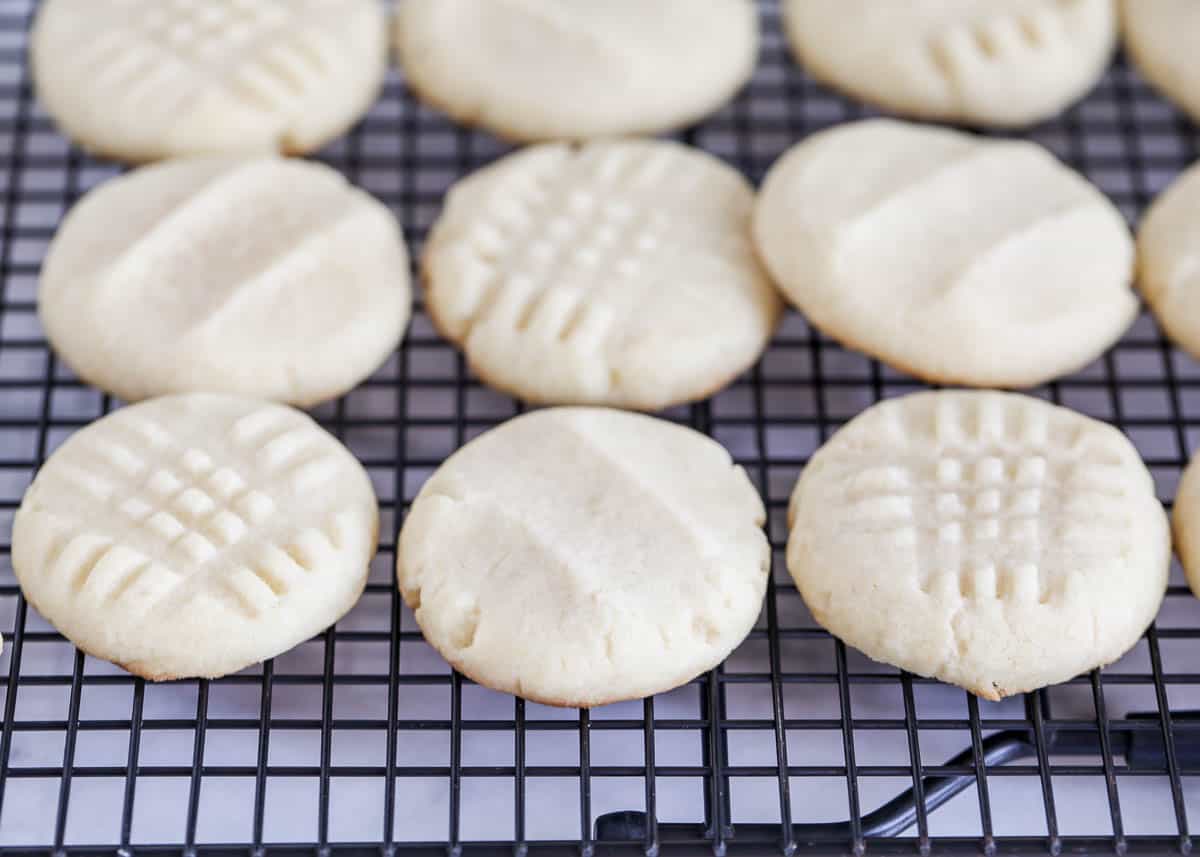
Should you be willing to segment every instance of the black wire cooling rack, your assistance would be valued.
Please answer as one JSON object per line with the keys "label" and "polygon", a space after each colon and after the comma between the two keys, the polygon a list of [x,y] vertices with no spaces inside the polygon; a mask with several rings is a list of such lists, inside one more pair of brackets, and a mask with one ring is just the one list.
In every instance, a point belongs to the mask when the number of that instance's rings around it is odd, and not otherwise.
{"label": "black wire cooling rack", "polygon": [[[384,507],[383,540],[363,602],[335,628],[271,663],[221,680],[151,685],[75,651],[21,599],[8,558],[13,513],[36,468],[65,437],[115,405],[77,381],[50,354],[35,318],[36,278],[46,244],[66,208],[86,189],[118,171],[68,148],[31,97],[24,43],[34,0],[0,0],[0,628],[6,641],[0,664],[0,852],[11,855],[326,854],[865,853],[1187,853],[1200,802],[1200,609],[1175,572],[1163,613],[1136,649],[1116,666],[1041,692],[994,704],[868,661],[830,638],[808,617],[782,565],[786,498],[802,464],[825,436],[873,401],[920,385],[819,338],[793,313],[759,366],[712,400],[668,414],[724,442],[760,485],[770,509],[775,572],[757,630],[722,667],[671,694],[586,712],[555,710],[486,691],[453,673],[425,644],[392,585],[393,533],[424,477],[466,439],[514,414],[520,405],[480,386],[419,310],[402,350],[365,385],[318,414],[367,464]],[[1198,154],[1197,132],[1119,61],[1087,101],[1030,134],[1090,176],[1135,221],[1151,197]],[[1168,502],[1200,425],[1200,366],[1169,347],[1145,316],[1120,345],[1093,366],[1038,393],[1117,424],[1140,446]],[[413,102],[395,75],[368,119],[321,156],[394,208],[416,254],[449,183],[503,151],[490,137],[459,129]],[[741,167],[755,181],[792,141],[863,112],[807,80],[786,55],[775,3],[764,4],[762,59],[753,82],[734,105],[682,136]]]}

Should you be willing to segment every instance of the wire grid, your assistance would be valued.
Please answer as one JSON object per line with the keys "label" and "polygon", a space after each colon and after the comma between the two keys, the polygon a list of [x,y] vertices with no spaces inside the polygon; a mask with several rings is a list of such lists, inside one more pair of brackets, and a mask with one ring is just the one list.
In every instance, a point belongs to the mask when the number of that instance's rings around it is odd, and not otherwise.
{"label": "wire grid", "polygon": [[[768,504],[775,566],[762,617],[748,640],[719,668],[670,694],[585,712],[556,710],[487,691],[453,673],[425,643],[392,586],[393,534],[423,479],[461,443],[519,411],[520,405],[479,385],[419,308],[404,346],[370,381],[317,414],[367,465],[382,503],[384,538],[363,600],[338,626],[268,664],[223,679],[152,685],[75,651],[22,600],[9,563],[13,512],[36,468],[66,436],[118,404],[79,383],[49,352],[35,317],[35,284],[44,249],[63,213],[82,192],[118,171],[69,148],[31,97],[23,46],[35,0],[0,0],[0,299],[0,629],[7,640],[0,661],[0,850],[6,854],[393,853],[439,854],[606,853],[1055,853],[1061,850],[1187,852],[1200,803],[1200,753],[1187,709],[1200,709],[1200,611],[1175,570],[1163,613],[1138,647],[1117,666],[1035,694],[994,704],[866,660],[816,628],[785,572],[786,498],[806,458],[833,430],[875,400],[922,386],[817,336],[791,313],[761,364],[714,399],[667,414],[722,441],[757,481]],[[1086,102],[1031,134],[1108,191],[1131,219],[1198,152],[1196,131],[1119,61]],[[462,130],[415,104],[394,73],[368,119],[320,156],[392,206],[417,254],[447,185],[504,151],[487,135]],[[1170,348],[1145,316],[1120,345],[1094,365],[1037,393],[1121,426],[1139,447],[1169,501],[1200,422],[1200,365]],[[763,3],[763,53],[755,80],[733,105],[681,137],[737,164],[755,181],[787,146],[815,130],[865,113],[806,79],[785,53],[775,2]],[[910,788],[917,806],[881,819],[870,812]],[[1132,756],[1137,742],[1155,751]]]}

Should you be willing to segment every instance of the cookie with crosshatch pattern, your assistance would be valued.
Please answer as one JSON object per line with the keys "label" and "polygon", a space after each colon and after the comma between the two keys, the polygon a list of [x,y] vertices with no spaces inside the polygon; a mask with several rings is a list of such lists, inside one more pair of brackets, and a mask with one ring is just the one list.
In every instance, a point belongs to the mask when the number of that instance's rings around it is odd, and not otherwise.
{"label": "cookie with crosshatch pattern", "polygon": [[48,0],[42,4],[31,35],[31,62],[37,94],[60,128],[85,148],[117,159],[138,162],[182,155],[313,151],[344,132],[367,111],[381,88],[387,65],[386,11],[378,0]]}
{"label": "cookie with crosshatch pattern", "polygon": [[1113,661],[1133,646],[1156,614],[1165,594],[1170,555],[1167,519],[1148,472],[1132,444],[1114,427],[1034,398],[998,392],[939,391],[918,393],[876,404],[852,420],[817,451],[801,475],[790,502],[787,563],[801,595],[817,621],[835,635],[877,660],[954,684],[992,700],[1062,681]]}
{"label": "cookie with crosshatch pattern", "polygon": [[749,231],[754,191],[739,173],[705,152],[667,141],[615,141],[583,145],[543,144],[512,154],[460,181],[450,190],[443,213],[433,227],[422,259],[428,310],[440,332],[463,348],[474,371],[491,385],[528,401],[555,404],[598,404],[649,410],[707,397],[753,364],[766,346],[782,311],[781,301],[757,259]]}
{"label": "cookie with crosshatch pattern", "polygon": [[80,649],[152,680],[222,676],[284,652],[338,621],[359,599],[376,545],[378,510],[370,479],[349,451],[305,414],[286,406],[227,396],[193,394],[158,398],[121,409],[74,433],[45,463],[24,496],[14,521],[12,559],[16,576],[29,603]]}

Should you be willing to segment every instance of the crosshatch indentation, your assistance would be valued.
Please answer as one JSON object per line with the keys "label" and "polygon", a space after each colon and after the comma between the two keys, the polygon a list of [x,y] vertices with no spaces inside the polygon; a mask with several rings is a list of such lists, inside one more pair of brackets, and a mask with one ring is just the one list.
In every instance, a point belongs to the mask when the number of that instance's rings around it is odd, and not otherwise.
{"label": "crosshatch indentation", "polygon": [[[1176,852],[1200,824],[1200,770],[1189,711],[1200,709],[1200,608],[1176,571],[1158,626],[1127,658],[1099,674],[999,704],[968,699],[962,691],[880,666],[833,641],[814,623],[783,567],[788,494],[818,443],[873,401],[921,388],[913,379],[841,348],[789,313],[763,361],[716,398],[669,414],[725,443],[765,494],[776,558],[770,601],[750,639],[725,667],[667,695],[582,714],[529,704],[483,690],[455,673],[425,643],[390,579],[396,527],[424,478],[462,442],[520,410],[511,400],[482,386],[418,306],[406,341],[388,367],[347,398],[318,409],[317,418],[368,463],[383,505],[382,554],[362,602],[345,620],[287,655],[223,680],[150,685],[74,650],[19,596],[9,561],[12,516],[21,493],[46,455],[80,427],[120,404],[93,391],[50,355],[36,318],[37,274],[57,217],[86,190],[120,170],[69,148],[31,96],[24,37],[37,0],[0,0],[0,634],[0,845],[67,855],[158,845],[174,852],[220,844],[245,853],[282,843],[333,856],[358,842],[398,853],[441,854],[488,839],[503,853],[552,853],[551,839],[580,854],[619,831],[629,849],[739,853],[920,852],[927,841],[933,853],[1104,851]],[[1151,198],[1200,155],[1200,133],[1120,59],[1092,95],[1062,117],[1023,132],[1082,170],[1135,221]],[[462,129],[416,102],[394,71],[367,120],[317,155],[385,202],[399,216],[416,260],[448,184],[511,149],[485,134]],[[1200,443],[1200,363],[1168,346],[1145,313],[1119,345],[1092,367],[1033,393],[1119,425],[1134,438],[1169,501],[1183,461]],[[756,183],[787,146],[821,128],[874,113],[816,83],[793,65],[781,34],[778,0],[761,0],[763,39],[759,70],[734,103],[679,137],[731,162]],[[962,544],[1020,530],[1059,473],[1046,456],[1007,457],[999,450],[945,457],[920,478],[947,478],[923,538]],[[159,489],[121,513],[143,518],[179,540],[220,549],[270,509],[244,497],[239,475],[223,471],[189,446],[140,473]],[[130,37],[150,40],[198,68],[277,24],[286,0],[154,0]],[[965,777],[966,791],[884,840],[870,813],[914,784],[914,763],[927,777]],[[656,224],[623,225],[602,199],[578,200],[572,231],[592,217],[663,240]],[[1130,751],[1131,741],[1161,742],[1160,699],[1171,706],[1175,760]],[[605,245],[578,247],[578,275],[617,267]],[[658,824],[622,828],[596,823],[603,812],[647,811]],[[109,452],[117,465],[149,456],[147,439]],[[1055,749],[1070,740],[1096,740],[1085,756]],[[782,820],[841,826],[792,830]],[[1103,725],[1112,753],[1100,753],[1098,724]],[[244,69],[222,69],[236,90]],[[992,763],[977,765],[976,743]]]}
{"label": "crosshatch indentation", "polygon": [[[284,55],[280,53],[288,38],[288,25],[295,20],[294,12],[278,0],[223,0],[219,2],[200,2],[196,0],[164,0],[144,8],[144,14],[136,14],[130,31],[111,31],[100,42],[100,60],[107,59],[112,64],[113,52],[122,47],[148,46],[201,74],[227,78],[231,91],[253,98],[263,96],[256,86],[262,86],[265,67],[247,60],[239,51],[249,46],[265,43],[274,51],[273,60],[299,61],[320,66],[323,61],[301,50],[293,50]],[[280,75],[280,83],[290,82],[284,73],[271,71]]]}
{"label": "crosshatch indentation", "polygon": [[157,43],[167,42],[177,51],[185,53],[192,52],[201,57],[207,57],[215,43],[219,45],[229,40],[248,41],[276,27],[287,19],[287,10],[276,0],[236,0],[230,3],[205,3],[194,0],[167,0],[148,9],[141,21],[142,30],[150,41]]}
{"label": "crosshatch indentation", "polygon": [[180,557],[182,569],[201,564],[240,542],[253,526],[265,523],[275,509],[272,499],[250,487],[237,472],[225,466],[218,466],[207,452],[194,447],[181,450],[174,447],[167,429],[145,420],[130,427],[135,438],[118,438],[114,432],[97,439],[85,451],[100,465],[71,467],[69,480],[101,502],[116,503],[120,513],[132,523],[150,531]]}

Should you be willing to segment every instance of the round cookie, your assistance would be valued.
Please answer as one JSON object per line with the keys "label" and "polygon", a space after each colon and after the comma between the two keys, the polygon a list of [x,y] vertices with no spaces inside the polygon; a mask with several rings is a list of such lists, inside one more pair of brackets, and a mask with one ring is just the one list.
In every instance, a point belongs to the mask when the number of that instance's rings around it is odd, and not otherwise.
{"label": "round cookie", "polygon": [[1200,597],[1200,522],[1200,456],[1195,456],[1184,470],[1178,486],[1172,517],[1175,549],[1193,593]]}
{"label": "round cookie", "polygon": [[190,159],[146,167],[100,185],[70,211],[48,249],[39,284],[39,313],[50,343],[81,378],[128,401],[170,393],[200,391],[225,392],[309,405],[341,395],[372,373],[398,344],[410,314],[411,290],[407,253],[397,221],[387,208],[324,165],[276,158],[246,160]]}
{"label": "round cookie", "polygon": [[784,15],[788,38],[799,62],[818,80],[859,99],[912,117],[996,126],[1023,126],[1051,117],[1090,91],[1102,76],[1113,53],[1117,31],[1115,0],[904,0],[898,3],[875,0],[785,0]]}
{"label": "round cookie", "polygon": [[1179,176],[1149,207],[1138,230],[1138,280],[1139,288],[1160,324],[1171,339],[1194,356],[1200,356],[1200,224],[1200,165],[1194,165]]}
{"label": "round cookie", "polygon": [[755,255],[750,228],[754,193],[742,175],[705,152],[667,141],[618,141],[582,145],[543,144],[512,154],[455,184],[431,233],[422,260],[428,310],[441,333],[464,349],[474,371],[489,384],[528,401],[555,404],[599,404],[649,410],[706,397],[752,365],[767,346],[783,305]]}
{"label": "round cookie", "polygon": [[1062,681],[1113,661],[1133,646],[1156,614],[1166,591],[1171,535],[1151,477],[1131,443],[1115,428],[1037,399],[996,391],[922,392],[874,405],[847,424],[812,457],[791,496],[787,563],[801,595],[821,626],[874,659],[957,685],[992,700]]}
{"label": "round cookie", "polygon": [[386,11],[377,0],[85,0],[45,0],[31,34],[31,66],[38,97],[64,133],[89,150],[122,160],[135,162],[198,154],[307,153],[342,134],[368,110],[381,88],[387,65]]}
{"label": "round cookie", "polygon": [[472,441],[449,458],[421,488],[398,538],[398,583],[427,640],[457,669],[484,686],[546,704],[586,708],[673,689],[717,665],[746,637],[758,617],[767,581],[771,550],[763,533],[764,507],[750,481],[720,445],[690,429],[647,416],[598,408],[558,408],[522,415]]}
{"label": "round cookie", "polygon": [[378,510],[370,479],[348,450],[307,416],[289,407],[230,396],[194,394],[159,398],[119,410],[78,431],[50,456],[26,493],[13,521],[13,568],[25,597],[47,620],[82,650],[151,680],[221,676],[282,653],[336,622],[360,598],[376,543]]}
{"label": "round cookie", "polygon": [[978,386],[1024,387],[1037,385],[1082,368],[1115,342],[1133,321],[1139,306],[1131,287],[1134,245],[1123,216],[1099,190],[1035,143],[975,137],[964,133],[888,120],[865,120],[817,133],[784,154],[768,173],[759,196],[754,225],[759,251],[786,295],[823,333],[929,382]]}
{"label": "round cookie", "polygon": [[1168,98],[1184,110],[1194,119],[1200,120],[1200,58],[1196,51],[1197,40],[1200,35],[1200,5],[1188,0],[1122,0],[1122,25],[1126,48],[1141,74]]}
{"label": "round cookie", "polygon": [[508,139],[523,142],[650,134],[686,126],[717,110],[734,96],[753,73],[758,51],[757,14],[753,0],[605,0],[601,2],[546,0],[530,3],[507,0],[405,0],[396,12],[395,35],[399,60],[409,87],[425,100],[464,124],[478,125]]}

